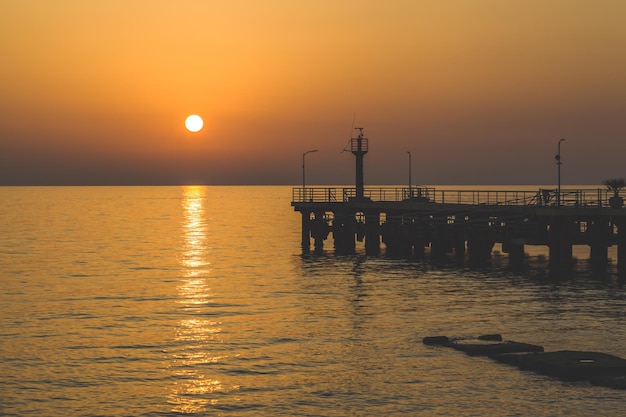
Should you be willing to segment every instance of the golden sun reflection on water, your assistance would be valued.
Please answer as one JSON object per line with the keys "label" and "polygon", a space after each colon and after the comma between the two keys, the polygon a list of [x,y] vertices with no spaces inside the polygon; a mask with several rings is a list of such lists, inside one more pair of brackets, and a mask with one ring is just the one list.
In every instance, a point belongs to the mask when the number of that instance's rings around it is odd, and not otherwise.
{"label": "golden sun reflection on water", "polygon": [[184,217],[183,230],[183,245],[180,258],[182,280],[178,287],[180,311],[183,318],[179,321],[176,331],[176,347],[170,367],[177,382],[167,399],[172,406],[172,412],[188,414],[206,412],[208,406],[217,404],[218,400],[210,394],[224,390],[221,381],[212,377],[205,365],[215,363],[224,358],[212,352],[212,343],[220,341],[221,325],[219,321],[205,319],[206,308],[212,301],[211,289],[207,280],[211,272],[211,264],[209,260],[210,248],[208,244],[208,229],[206,209],[207,188],[199,186],[188,186],[183,188],[182,204]]}

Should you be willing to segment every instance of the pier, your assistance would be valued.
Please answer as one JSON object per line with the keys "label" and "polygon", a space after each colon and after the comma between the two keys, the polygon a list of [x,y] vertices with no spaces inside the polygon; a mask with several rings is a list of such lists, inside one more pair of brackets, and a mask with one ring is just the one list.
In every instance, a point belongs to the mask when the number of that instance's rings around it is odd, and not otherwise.
{"label": "pier", "polygon": [[305,254],[312,249],[319,253],[324,251],[325,242],[332,237],[335,254],[350,254],[356,252],[356,242],[364,242],[366,255],[380,255],[383,244],[386,255],[397,257],[421,258],[427,255],[434,259],[442,259],[451,255],[474,265],[480,265],[488,262],[496,243],[501,244],[502,252],[508,254],[511,266],[522,266],[526,245],[542,245],[549,248],[549,263],[551,271],[563,272],[570,270],[573,260],[572,245],[589,245],[591,265],[595,268],[607,267],[609,247],[617,245],[617,266],[620,273],[626,272],[626,210],[622,208],[623,197],[605,189],[542,189],[522,191],[466,190],[439,190],[435,188],[418,186],[400,187],[365,187],[363,183],[363,157],[367,152],[367,140],[362,138],[362,128],[359,137],[352,139],[352,152],[357,158],[356,187],[300,187],[292,189],[292,205],[302,218],[302,249]]}
{"label": "pier", "polygon": [[609,201],[612,195],[603,189],[591,189],[561,190],[560,205],[557,205],[557,190],[499,191],[440,190],[426,187],[389,187],[363,188],[363,197],[357,197],[357,188],[312,187],[292,189],[292,207],[302,215],[302,249],[309,252],[312,242],[314,251],[323,251],[325,242],[331,235],[336,253],[344,254],[354,253],[357,242],[365,242],[366,254],[379,255],[383,243],[387,254],[421,258],[429,248],[431,257],[442,257],[452,254],[458,257],[468,255],[469,262],[479,264],[488,259],[495,243],[501,243],[503,253],[508,253],[512,264],[522,263],[525,245],[544,245],[549,248],[550,266],[556,269],[565,269],[572,263],[572,245],[589,245],[592,264],[596,266],[607,265],[609,246],[618,245],[618,268],[626,268],[626,210],[611,207]]}

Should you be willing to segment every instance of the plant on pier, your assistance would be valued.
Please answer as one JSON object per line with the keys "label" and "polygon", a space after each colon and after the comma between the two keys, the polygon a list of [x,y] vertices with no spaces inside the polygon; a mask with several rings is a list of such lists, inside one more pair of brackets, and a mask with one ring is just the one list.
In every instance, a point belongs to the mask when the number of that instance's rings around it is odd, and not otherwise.
{"label": "plant on pier", "polygon": [[609,205],[613,208],[619,208],[623,207],[624,202],[623,197],[619,196],[620,190],[626,186],[626,182],[625,182],[624,178],[612,178],[604,181],[603,183],[607,188],[608,191],[611,191],[615,194],[609,200]]}

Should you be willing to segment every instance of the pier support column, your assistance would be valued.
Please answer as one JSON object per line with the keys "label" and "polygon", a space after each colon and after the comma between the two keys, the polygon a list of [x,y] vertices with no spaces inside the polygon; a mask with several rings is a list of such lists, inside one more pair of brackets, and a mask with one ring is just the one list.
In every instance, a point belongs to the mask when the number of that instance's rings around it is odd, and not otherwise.
{"label": "pier support column", "polygon": [[301,212],[302,217],[301,240],[302,253],[309,253],[310,249],[311,222],[310,217],[311,212],[305,211]]}
{"label": "pier support column", "polygon": [[608,263],[608,249],[612,232],[610,224],[607,217],[604,219],[597,219],[590,224],[588,224],[588,229],[587,231],[590,237],[589,242],[591,248],[590,251],[590,259],[593,268],[599,268],[606,267]]}
{"label": "pier support column", "polygon": [[410,244],[412,248],[412,254],[414,258],[419,259],[423,259],[425,252],[425,231],[426,227],[423,221],[417,219],[413,219],[410,225]]}
{"label": "pier support column", "polygon": [[462,262],[463,262],[466,254],[466,242],[464,239],[456,238],[454,244],[454,254],[457,261]]}
{"label": "pier support column", "polygon": [[335,251],[339,254],[353,254],[355,251],[355,237],[356,229],[354,215],[353,213],[347,213],[342,212],[338,213],[335,213],[335,217],[333,223],[333,238]]}
{"label": "pier support column", "polygon": [[380,212],[365,212],[365,225],[366,229],[365,242],[366,254],[371,255],[378,255],[380,252]]}
{"label": "pier support column", "polygon": [[468,247],[469,263],[474,266],[479,266],[488,265],[491,254],[493,247],[493,242],[490,241],[488,237],[481,238],[473,237],[468,243]]}
{"label": "pier support column", "polygon": [[618,272],[621,277],[626,277],[626,219],[614,220],[615,225],[617,225],[617,266]]}
{"label": "pier support column", "polygon": [[407,258],[411,258],[413,255],[413,246],[411,236],[412,225],[410,219],[403,218],[401,223],[400,234],[400,238],[402,254]]}
{"label": "pier support column", "polygon": [[464,260],[466,252],[467,228],[466,222],[465,218],[456,217],[454,221],[454,239],[453,246],[456,260],[460,261]]}
{"label": "pier support column", "polygon": [[504,226],[504,234],[502,240],[502,252],[509,254],[509,266],[513,269],[519,269],[523,266],[524,252],[524,246],[526,239],[522,237],[523,233],[522,231],[523,223],[515,222],[507,222]]}
{"label": "pier support column", "polygon": [[512,239],[504,244],[503,242],[503,252],[508,253],[509,255],[509,263],[510,267],[516,269],[521,268],[523,264],[524,254],[524,239]]}
{"label": "pier support column", "polygon": [[470,227],[468,243],[467,242],[468,258],[468,262],[473,266],[481,266],[489,264],[489,261],[493,247],[495,242],[491,236],[488,223],[486,219],[472,218]]}
{"label": "pier support column", "polygon": [[451,246],[448,234],[447,218],[437,217],[433,219],[433,231],[431,239],[431,259],[434,261],[444,261],[447,257],[447,255]]}
{"label": "pier support column", "polygon": [[404,227],[400,218],[395,216],[391,216],[388,212],[386,221],[382,227],[383,233],[383,241],[386,247],[386,255],[394,258],[408,255],[407,250],[408,242],[406,242],[408,236],[403,229]]}
{"label": "pier support column", "polygon": [[327,236],[328,232],[326,223],[324,217],[324,212],[315,212],[315,219],[313,220],[312,231],[312,235],[314,239],[314,244],[315,252],[319,253],[323,252],[324,241]]}
{"label": "pier support column", "polygon": [[572,264],[572,237],[574,224],[572,220],[566,217],[553,217],[550,223],[549,252],[549,260],[550,270],[552,274],[567,276],[571,270]]}

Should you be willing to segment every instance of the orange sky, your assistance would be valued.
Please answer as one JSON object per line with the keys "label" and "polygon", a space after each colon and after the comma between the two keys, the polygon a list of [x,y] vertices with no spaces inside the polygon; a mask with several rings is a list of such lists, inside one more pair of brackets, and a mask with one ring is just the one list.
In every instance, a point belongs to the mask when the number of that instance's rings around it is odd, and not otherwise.
{"label": "orange sky", "polygon": [[[413,184],[553,184],[556,180],[555,156],[558,139],[562,138],[562,184],[597,184],[609,177],[626,176],[626,1],[618,0],[463,0],[437,1],[415,0],[218,1],[122,0],[2,0],[0,12],[0,184],[301,184],[302,152],[317,148],[320,152],[307,155],[307,184],[354,184],[354,156],[340,152],[350,137],[353,115],[370,140],[370,152],[365,159],[365,184],[406,184],[408,168],[407,149],[412,153]],[[205,118],[205,128],[195,135],[184,130],[184,118],[194,112]]]}

